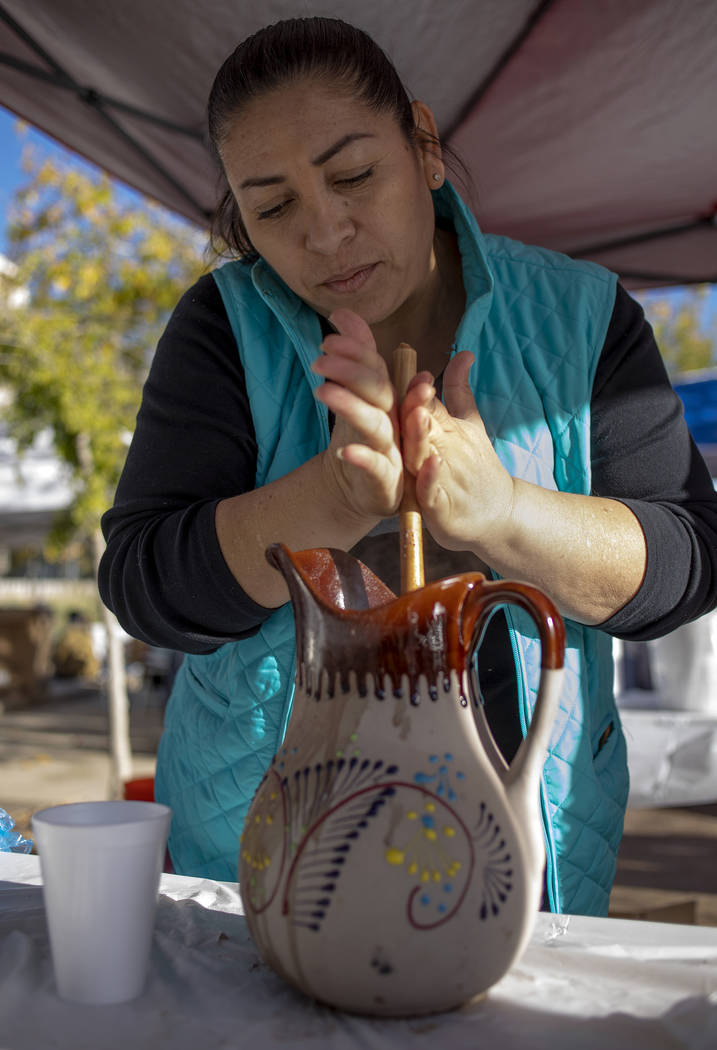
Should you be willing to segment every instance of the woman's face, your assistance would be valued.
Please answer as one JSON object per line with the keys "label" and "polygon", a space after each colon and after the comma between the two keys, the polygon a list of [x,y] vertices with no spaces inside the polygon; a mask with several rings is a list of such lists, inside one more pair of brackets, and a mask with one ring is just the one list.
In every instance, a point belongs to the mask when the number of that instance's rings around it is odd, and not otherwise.
{"label": "woman's face", "polygon": [[[249,103],[240,111],[223,143],[221,157],[251,243],[291,289],[324,317],[340,306],[354,310],[370,324],[379,324],[397,313],[426,287],[433,267],[434,214],[430,190],[441,183],[432,180],[434,171],[443,175],[442,163],[427,148],[409,143],[390,112],[377,112],[329,83],[308,79],[285,85]],[[431,112],[414,102],[414,112],[425,129],[432,124]]]}

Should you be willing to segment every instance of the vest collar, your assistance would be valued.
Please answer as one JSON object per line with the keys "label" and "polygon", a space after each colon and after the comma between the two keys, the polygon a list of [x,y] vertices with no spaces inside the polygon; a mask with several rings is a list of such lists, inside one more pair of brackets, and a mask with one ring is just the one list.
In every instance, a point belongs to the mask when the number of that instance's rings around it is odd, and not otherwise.
{"label": "vest collar", "polygon": [[252,281],[257,291],[273,310],[292,320],[299,314],[306,305],[283,281],[273,269],[261,257],[252,265],[251,272]]}
{"label": "vest collar", "polygon": [[442,187],[433,193],[435,217],[448,220],[456,232],[462,264],[463,278],[466,295],[466,309],[456,335],[454,350],[469,349],[475,346],[477,337],[482,328],[491,306],[493,296],[494,282],[488,262],[485,240],[476,220],[450,182],[446,181]]}

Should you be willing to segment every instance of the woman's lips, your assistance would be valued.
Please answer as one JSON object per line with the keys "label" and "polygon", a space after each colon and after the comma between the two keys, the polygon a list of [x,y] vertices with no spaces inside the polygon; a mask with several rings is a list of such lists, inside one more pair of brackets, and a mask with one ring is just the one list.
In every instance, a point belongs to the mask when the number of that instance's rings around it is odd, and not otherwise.
{"label": "woman's lips", "polygon": [[323,282],[324,287],[335,293],[352,293],[361,289],[369,279],[376,268],[377,264],[371,264],[332,278]]}

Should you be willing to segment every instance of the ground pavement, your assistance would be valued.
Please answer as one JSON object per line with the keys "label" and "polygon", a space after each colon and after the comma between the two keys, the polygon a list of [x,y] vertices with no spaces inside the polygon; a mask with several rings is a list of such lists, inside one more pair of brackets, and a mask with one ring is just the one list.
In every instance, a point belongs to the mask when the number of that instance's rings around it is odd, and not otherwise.
{"label": "ground pavement", "polygon": [[[112,771],[109,753],[108,719],[106,698],[98,687],[80,680],[55,680],[51,681],[47,701],[33,705],[0,712],[0,805],[16,820],[16,829],[31,838],[30,817],[33,812],[47,805],[112,798]],[[163,719],[163,698],[145,690],[131,695],[130,728],[132,751],[132,777],[153,777],[156,751]]]}

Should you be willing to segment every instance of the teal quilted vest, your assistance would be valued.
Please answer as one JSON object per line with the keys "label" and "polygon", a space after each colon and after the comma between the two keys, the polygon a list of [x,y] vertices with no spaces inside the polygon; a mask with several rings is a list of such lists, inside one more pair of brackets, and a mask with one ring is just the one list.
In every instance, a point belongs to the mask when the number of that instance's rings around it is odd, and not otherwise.
{"label": "teal quilted vest", "polygon": [[[477,359],[471,374],[476,401],[497,453],[511,474],[550,489],[590,494],[590,402],[593,378],[614,303],[615,276],[597,266],[495,236],[485,236],[454,190],[448,184],[434,194],[436,210],[454,223],[461,251],[468,306],[456,337],[455,350],[471,349]],[[283,738],[291,708],[295,662],[294,621],[289,604],[276,611],[253,637],[226,645],[210,655],[185,657],[170,699],[158,755],[155,795],[174,809],[169,849],[177,872],[235,881],[239,836],[253,793]],[[610,637],[568,620],[565,681],[540,788],[547,855],[547,890],[552,911],[606,915],[628,792],[626,748],[614,701]],[[308,370],[322,340],[318,319],[261,260],[252,267],[231,262],[215,272],[244,368],[259,452],[255,482],[260,486],[290,471],[329,444],[327,411],[312,395],[320,379]],[[521,722],[525,733],[536,696],[539,673],[539,642],[531,619],[512,606],[507,613],[518,678]]]}

